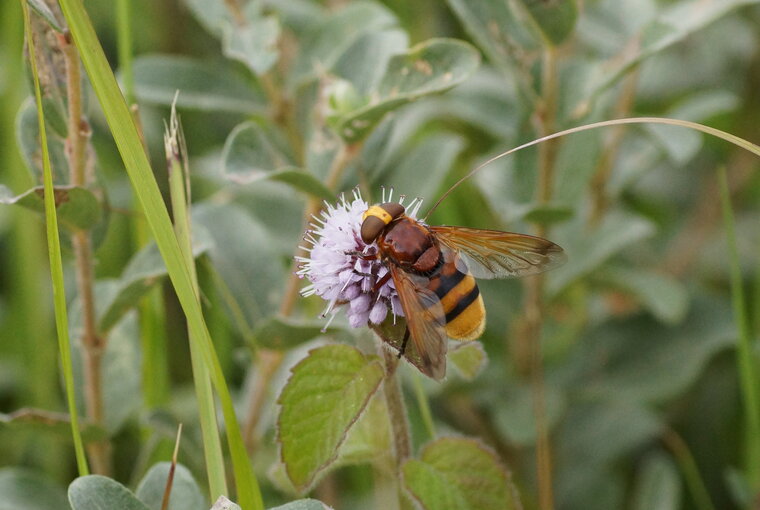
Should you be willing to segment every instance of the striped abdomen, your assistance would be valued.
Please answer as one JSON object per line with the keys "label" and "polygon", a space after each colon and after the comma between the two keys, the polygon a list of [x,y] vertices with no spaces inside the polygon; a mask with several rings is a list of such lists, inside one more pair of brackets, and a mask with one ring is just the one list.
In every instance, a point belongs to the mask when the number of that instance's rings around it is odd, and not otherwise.
{"label": "striped abdomen", "polygon": [[477,339],[482,333],[485,326],[485,309],[482,298],[475,280],[471,275],[458,270],[452,252],[444,252],[444,262],[439,271],[431,277],[427,287],[437,295],[441,302],[445,314],[446,332],[450,338],[463,341]]}

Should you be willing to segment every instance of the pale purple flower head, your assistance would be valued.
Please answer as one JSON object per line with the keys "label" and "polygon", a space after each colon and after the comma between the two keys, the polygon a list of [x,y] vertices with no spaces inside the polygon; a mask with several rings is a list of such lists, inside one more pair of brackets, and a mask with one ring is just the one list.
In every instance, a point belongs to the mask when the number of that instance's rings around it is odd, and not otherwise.
{"label": "pale purple flower head", "polygon": [[[325,208],[303,237],[310,246],[301,247],[309,253],[309,257],[295,257],[300,264],[297,273],[299,277],[308,279],[311,283],[300,292],[302,296],[318,295],[329,303],[321,316],[330,315],[331,321],[341,304],[346,311],[350,325],[355,328],[366,326],[370,323],[378,324],[384,321],[389,310],[395,317],[404,315],[391,277],[377,289],[377,284],[388,272],[387,266],[379,259],[377,243],[366,244],[361,240],[360,229],[365,211],[369,208],[369,204],[363,200],[359,191],[355,188],[351,202],[342,195],[336,204],[325,203]],[[405,213],[414,218],[423,200],[415,198],[409,205]],[[383,189],[383,202],[392,201],[392,189],[387,195]],[[403,195],[398,202],[403,203]]]}

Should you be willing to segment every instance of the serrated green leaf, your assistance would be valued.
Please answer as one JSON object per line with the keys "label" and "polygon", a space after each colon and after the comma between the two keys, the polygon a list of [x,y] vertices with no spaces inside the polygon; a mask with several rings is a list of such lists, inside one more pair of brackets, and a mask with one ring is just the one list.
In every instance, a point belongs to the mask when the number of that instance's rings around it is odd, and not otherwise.
{"label": "serrated green leaf", "polygon": [[673,324],[680,322],[684,317],[688,308],[689,294],[685,287],[676,280],[666,275],[643,270],[619,268],[609,268],[597,275],[599,279],[612,285],[621,288],[630,292],[640,300],[643,306],[650,310],[656,317],[664,322]]}
{"label": "serrated green leaf", "polygon": [[288,503],[284,505],[272,508],[269,510],[331,510],[331,507],[317,500],[311,499],[303,499]]}
{"label": "serrated green leaf", "polygon": [[393,448],[388,410],[384,398],[375,398],[370,401],[369,405],[357,422],[349,431],[346,439],[339,449],[338,465],[352,464],[362,464],[380,460],[391,455]]}
{"label": "serrated green leaf", "polygon": [[553,45],[558,45],[564,41],[573,31],[578,15],[578,11],[576,0],[521,0],[521,3],[530,15],[543,35],[544,39]]}
{"label": "serrated green leaf", "polygon": [[281,350],[289,349],[321,335],[335,331],[335,328],[325,329],[325,321],[305,321],[298,319],[273,316],[258,322],[254,331],[257,346]]}
{"label": "serrated green leaf", "polygon": [[510,510],[522,507],[514,501],[515,494],[508,472],[493,452],[475,439],[447,437],[436,440],[426,445],[420,453],[419,460],[413,459],[406,461],[402,468],[404,487],[424,510]]}
{"label": "serrated green leaf", "polygon": [[[171,488],[170,502],[168,508],[170,510],[206,510],[208,506],[197,484],[189,470],[181,464],[177,464]],[[136,490],[136,497],[152,510],[162,510],[162,503],[171,465],[168,461],[153,465],[140,482]]]}
{"label": "serrated green leaf", "polygon": [[378,360],[369,358],[352,346],[336,344],[314,349],[291,370],[291,376],[277,401],[281,406],[277,424],[277,439],[281,446],[281,456],[290,479],[299,490],[304,490],[312,484],[317,474],[337,459],[338,451],[346,436],[380,386],[384,376],[383,366]]}
{"label": "serrated green leaf", "polygon": [[[155,243],[151,243],[135,254],[127,265],[117,283],[117,288],[102,301],[102,305],[98,307],[99,311],[98,328],[101,333],[106,333],[130,310],[135,307],[146,292],[168,275],[166,267]],[[211,249],[213,242],[205,229],[196,227],[194,234],[193,254],[196,258]]]}
{"label": "serrated green leaf", "polygon": [[68,508],[65,490],[42,473],[20,468],[10,467],[0,469],[0,510],[39,510],[64,509]]}
{"label": "serrated green leaf", "polygon": [[611,212],[605,216],[601,224],[591,231],[585,230],[586,226],[574,225],[572,229],[563,232],[562,238],[554,240],[564,248],[568,255],[568,262],[564,265],[549,273],[548,280],[548,289],[551,294],[555,294],[577,279],[599,268],[603,263],[626,247],[647,237],[654,233],[654,226],[648,221],[640,217],[616,212]]}
{"label": "serrated green leaf", "polygon": [[475,71],[479,64],[479,53],[466,42],[452,39],[432,39],[417,45],[406,52],[391,58],[376,91],[372,92],[366,105],[356,110],[348,112],[337,112],[328,120],[339,135],[349,142],[354,142],[366,137],[387,113],[408,103],[429,95],[443,92],[463,82]]}
{"label": "serrated green leaf", "polygon": [[222,155],[222,171],[226,178],[238,184],[249,184],[266,179],[285,183],[300,191],[307,193],[321,199],[333,200],[334,194],[323,183],[312,174],[292,167],[290,162],[279,150],[257,123],[249,121],[236,126],[226,140]]}
{"label": "serrated green leaf", "polygon": [[[102,213],[102,208],[98,200],[92,192],[85,188],[72,186],[55,186],[55,201],[58,219],[61,225],[73,230],[79,229],[84,230],[90,229],[100,221]],[[14,197],[12,192],[4,186],[0,185],[0,204],[15,204],[40,213],[44,213],[44,190],[42,186],[38,186]]]}
{"label": "serrated green leaf", "polygon": [[680,476],[674,461],[668,456],[662,453],[655,452],[645,457],[639,470],[632,498],[633,500],[632,510],[677,510],[681,508],[682,493]]}
{"label": "serrated green leaf", "polygon": [[107,509],[132,510],[150,510],[124,486],[112,479],[99,475],[89,475],[75,479],[68,488],[68,498],[73,510],[100,510]]}
{"label": "serrated green leaf", "polygon": [[448,359],[462,376],[467,381],[473,380],[482,370],[486,366],[488,359],[487,355],[480,342],[463,343],[449,350],[448,355]]}
{"label": "serrated green leaf", "polygon": [[177,91],[179,91],[176,104],[181,109],[209,111],[218,111],[236,114],[262,114],[267,109],[264,101],[247,80],[231,66],[213,62],[207,62],[188,57],[161,55],[140,56],[134,60],[133,68],[136,95],[141,101],[168,106],[172,104]]}
{"label": "serrated green leaf", "polygon": [[277,44],[280,33],[280,24],[275,16],[262,16],[257,13],[253,15],[249,15],[242,25],[236,22],[229,21],[225,23],[223,34],[223,51],[226,56],[241,62],[258,75],[264,74],[276,63],[279,56]]}

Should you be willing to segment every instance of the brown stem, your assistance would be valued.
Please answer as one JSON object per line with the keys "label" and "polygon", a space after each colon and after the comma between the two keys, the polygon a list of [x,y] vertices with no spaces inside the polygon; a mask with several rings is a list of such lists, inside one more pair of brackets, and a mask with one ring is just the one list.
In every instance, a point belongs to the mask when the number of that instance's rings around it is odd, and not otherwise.
{"label": "brown stem", "polygon": [[[91,241],[88,231],[78,230],[72,235],[72,244],[75,257],[76,279],[82,312],[83,335],[81,340],[84,350],[84,372],[85,404],[88,418],[96,425],[102,426],[104,422],[101,364],[105,345],[105,338],[100,337],[97,333],[95,303],[93,285],[93,262]],[[69,33],[59,36],[59,41],[65,61],[67,88],[68,116],[68,129],[66,147],[70,173],[70,183],[75,186],[85,186],[89,185],[86,170],[86,151],[90,133],[89,125],[83,117],[82,108],[81,71],[77,49],[72,43]],[[110,444],[104,440],[89,444],[89,449],[94,473],[110,474]]]}
{"label": "brown stem", "polygon": [[[544,278],[540,275],[525,279],[525,310],[524,314],[525,340],[528,344],[533,402],[533,409],[536,426],[537,438],[536,451],[539,506],[540,510],[553,510],[554,506],[552,479],[551,446],[545,413],[545,387],[541,344],[544,311],[543,290]],[[555,48],[549,47],[544,54],[542,104],[538,117],[540,135],[545,136],[555,130],[558,94],[557,67]],[[545,204],[551,200],[556,158],[559,147],[559,140],[550,140],[538,146],[539,167],[537,201],[541,204]],[[547,230],[544,225],[536,225],[536,234],[542,237],[546,236]]]}

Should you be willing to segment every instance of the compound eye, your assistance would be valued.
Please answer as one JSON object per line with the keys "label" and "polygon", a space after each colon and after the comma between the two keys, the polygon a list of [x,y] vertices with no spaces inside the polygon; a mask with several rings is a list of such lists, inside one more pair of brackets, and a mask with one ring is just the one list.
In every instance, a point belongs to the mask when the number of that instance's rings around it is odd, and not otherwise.
{"label": "compound eye", "polygon": [[360,232],[362,240],[365,244],[370,244],[374,242],[387,224],[378,216],[367,215],[365,218],[361,226]]}

